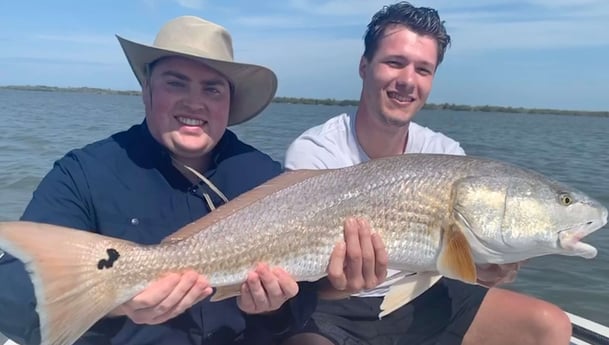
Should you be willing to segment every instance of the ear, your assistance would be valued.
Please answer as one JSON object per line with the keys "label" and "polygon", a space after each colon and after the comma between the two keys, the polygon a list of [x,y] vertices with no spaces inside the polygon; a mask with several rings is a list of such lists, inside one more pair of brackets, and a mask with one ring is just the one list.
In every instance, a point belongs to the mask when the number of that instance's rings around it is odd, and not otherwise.
{"label": "ear", "polygon": [[142,100],[145,107],[146,112],[150,109],[151,103],[151,89],[150,82],[148,78],[147,78],[143,81],[141,91],[142,89]]}
{"label": "ear", "polygon": [[362,54],[359,65],[359,74],[362,79],[364,79],[366,74],[366,69],[368,62],[367,58],[363,55]]}

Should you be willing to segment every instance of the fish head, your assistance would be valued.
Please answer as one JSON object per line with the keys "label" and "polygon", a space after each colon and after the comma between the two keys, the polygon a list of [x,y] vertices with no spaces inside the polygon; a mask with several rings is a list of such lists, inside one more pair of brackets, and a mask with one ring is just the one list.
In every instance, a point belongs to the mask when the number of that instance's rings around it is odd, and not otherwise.
{"label": "fish head", "polygon": [[517,262],[541,255],[556,254],[594,258],[597,253],[596,248],[581,241],[584,237],[601,228],[607,223],[608,212],[606,207],[579,190],[569,187],[540,175],[508,176],[499,176],[466,178],[457,185],[454,196],[454,209],[455,219],[467,238],[477,263],[494,263],[498,264]]}

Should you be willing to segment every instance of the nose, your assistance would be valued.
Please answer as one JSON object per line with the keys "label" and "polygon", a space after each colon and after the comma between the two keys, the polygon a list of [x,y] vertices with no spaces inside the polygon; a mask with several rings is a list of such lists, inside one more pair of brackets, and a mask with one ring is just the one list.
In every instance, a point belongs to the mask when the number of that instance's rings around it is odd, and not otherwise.
{"label": "nose", "polygon": [[205,110],[207,106],[204,95],[200,91],[193,87],[189,92],[185,94],[185,96],[182,101],[182,104],[192,111],[197,112]]}
{"label": "nose", "polygon": [[401,69],[397,79],[397,84],[398,88],[402,88],[409,92],[413,89],[415,85],[415,81],[416,73],[413,64],[409,64]]}

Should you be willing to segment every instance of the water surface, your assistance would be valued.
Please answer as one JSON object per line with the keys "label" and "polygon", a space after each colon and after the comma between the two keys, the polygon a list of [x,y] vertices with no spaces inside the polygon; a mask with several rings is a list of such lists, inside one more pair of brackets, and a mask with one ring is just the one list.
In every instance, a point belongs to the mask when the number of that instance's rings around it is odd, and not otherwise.
{"label": "water surface", "polygon": [[[130,96],[0,90],[0,220],[13,220],[19,217],[37,184],[54,162],[69,150],[103,138],[143,120],[143,112],[140,97]],[[459,141],[468,154],[486,156],[511,162],[540,171],[578,188],[598,199],[605,205],[609,205],[609,138],[609,118],[544,115],[456,112],[452,111],[423,111],[417,118],[418,123],[442,132]],[[609,324],[609,233],[606,228],[589,237],[587,242],[594,244],[599,250],[597,258],[592,260],[570,257],[551,256],[534,259],[522,269],[517,281],[506,287],[549,300],[569,311],[605,324]],[[233,128],[241,138],[268,153],[281,161],[288,145],[300,132],[341,112],[354,111],[353,107],[271,104],[262,115],[247,123]]]}

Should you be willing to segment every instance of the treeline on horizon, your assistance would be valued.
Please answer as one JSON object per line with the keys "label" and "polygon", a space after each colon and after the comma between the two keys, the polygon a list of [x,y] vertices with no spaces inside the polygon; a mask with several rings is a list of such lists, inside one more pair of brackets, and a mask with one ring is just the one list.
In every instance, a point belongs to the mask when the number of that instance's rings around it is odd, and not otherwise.
{"label": "treeline on horizon", "polygon": [[[455,104],[453,103],[426,103],[423,108],[427,110],[445,110],[458,111],[481,112],[515,113],[530,114],[542,114],[565,115],[592,116],[609,117],[609,111],[594,111],[572,110],[547,109],[535,108],[513,107],[485,105],[481,106]],[[302,104],[319,105],[355,106],[360,102],[356,100],[316,99],[288,97],[276,97],[273,102],[278,103]]]}
{"label": "treeline on horizon", "polygon": [[[592,116],[609,117],[609,111],[594,111],[572,110],[549,109],[499,106],[486,105],[480,106],[455,104],[453,103],[427,103],[423,108],[427,110],[444,110],[459,111],[482,112],[516,113],[529,114],[543,114],[566,115]],[[63,92],[75,92],[99,94],[106,94],[136,96],[141,94],[141,91],[129,90],[120,90],[84,87],[61,87],[37,85],[31,86],[30,85],[22,86],[8,85],[10,86],[0,86],[0,89],[6,89],[28,91]],[[339,100],[331,98],[321,99],[290,97],[275,97],[272,102],[277,103],[319,105],[348,106],[358,106],[359,100]]]}
{"label": "treeline on horizon", "polygon": [[120,90],[108,89],[85,87],[62,87],[39,85],[9,85],[7,86],[0,86],[0,89],[5,89],[27,91],[57,92],[70,92],[83,93],[104,94],[127,95],[139,95],[142,93],[140,91],[130,90]]}

